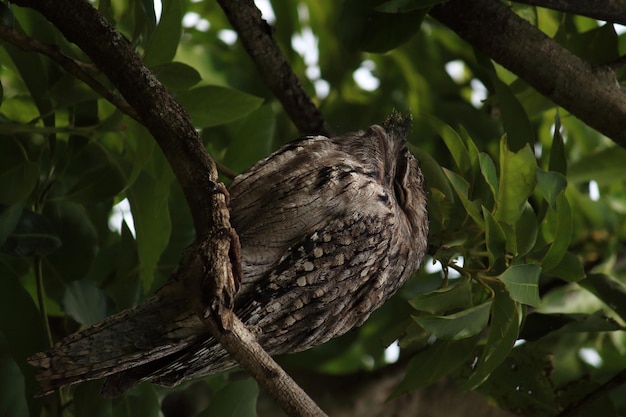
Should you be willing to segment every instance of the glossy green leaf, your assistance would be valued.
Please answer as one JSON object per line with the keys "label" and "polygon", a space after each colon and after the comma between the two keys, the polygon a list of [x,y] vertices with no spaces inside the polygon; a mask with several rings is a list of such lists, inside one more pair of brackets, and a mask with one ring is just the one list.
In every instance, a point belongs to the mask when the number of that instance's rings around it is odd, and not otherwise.
{"label": "glossy green leaf", "polygon": [[0,415],[18,417],[27,417],[30,415],[26,398],[24,381],[24,377],[19,367],[13,358],[4,335],[0,331],[0,384],[3,388],[0,392]]}
{"label": "glossy green leaf", "polygon": [[[93,260],[98,249],[97,232],[91,218],[83,206],[66,200],[47,204],[43,213],[57,233],[62,244],[58,249],[44,258],[43,263],[47,292],[54,299],[59,302],[64,292],[64,284],[84,277],[91,267]],[[66,261],[72,258],[72,262]]]}
{"label": "glossy green leaf", "polygon": [[554,121],[554,131],[551,150],[550,148],[549,170],[563,175],[567,175],[567,164],[568,166],[565,150],[564,139],[561,134],[561,121],[559,112],[557,108]]}
{"label": "glossy green leaf", "polygon": [[594,274],[588,274],[587,278],[579,282],[581,286],[594,294],[619,315],[624,320],[626,320],[626,284],[609,275],[605,274],[592,273]]}
{"label": "glossy green leaf", "polygon": [[548,275],[557,277],[568,282],[577,282],[582,280],[587,276],[582,263],[578,256],[569,251],[566,251],[558,264],[544,272]]}
{"label": "glossy green leaf", "polygon": [[465,144],[458,133],[453,128],[437,119],[430,117],[426,119],[430,125],[439,135],[444,142],[455,162],[459,172],[464,175],[471,171],[471,165],[469,152]]}
{"label": "glossy green leaf", "polygon": [[479,157],[480,169],[483,177],[491,190],[495,200],[497,200],[498,196],[499,184],[496,168],[494,163],[491,157],[487,154],[480,152]]}
{"label": "glossy green leaf", "polygon": [[428,153],[421,148],[412,148],[411,150],[418,160],[423,174],[426,180],[427,186],[432,189],[433,188],[438,190],[446,196],[444,197],[452,202],[454,199],[454,194],[447,178],[442,168],[436,160]]}
{"label": "glossy green leaf", "polygon": [[77,280],[68,284],[63,299],[63,304],[65,312],[78,322],[86,326],[91,325],[114,313],[114,306],[110,298],[90,280]]}
{"label": "glossy green leaf", "polygon": [[532,206],[527,202],[525,202],[522,209],[522,213],[516,223],[514,233],[507,234],[507,249],[512,253],[518,256],[523,256],[530,252],[536,243],[539,230],[535,213]]}
{"label": "glossy green leaf", "polygon": [[499,366],[509,353],[518,337],[519,329],[519,311],[517,303],[510,298],[508,293],[502,289],[495,289],[495,297],[492,307],[490,328],[486,344],[483,351],[477,359],[473,370],[467,381],[464,385],[467,389],[472,389],[483,383],[489,376],[493,370]]}
{"label": "glossy green leaf", "polygon": [[182,26],[183,8],[180,0],[162,0],[162,10],[160,19],[154,31],[149,38],[145,51],[144,60],[147,66],[153,66],[169,62],[174,58],[182,31]]}
{"label": "glossy green leaf", "polygon": [[487,248],[490,269],[500,269],[504,267],[506,252],[506,242],[507,240],[505,232],[503,228],[490,212],[483,207],[483,214],[485,221],[485,240]]}
{"label": "glossy green leaf", "polygon": [[116,417],[132,417],[142,415],[148,416],[160,414],[161,410],[160,404],[160,400],[154,387],[154,385],[147,383],[143,383],[122,397],[113,401],[112,411]]}
{"label": "glossy green leaf", "polygon": [[524,108],[509,86],[499,78],[490,59],[481,54],[477,54],[477,60],[482,67],[487,70],[491,82],[495,90],[497,102],[501,110],[501,119],[508,139],[508,143],[512,151],[516,152],[523,149],[530,144],[533,144],[535,140],[534,130]]}
{"label": "glossy green leaf", "polygon": [[404,379],[401,383],[397,385],[392,394],[392,398],[408,392],[414,391],[429,385],[437,381],[442,377],[448,375],[466,363],[473,354],[473,349],[476,344],[478,336],[468,338],[459,340],[439,340],[430,346],[416,354],[409,362]]}
{"label": "glossy green leaf", "polygon": [[0,204],[0,248],[7,239],[14,231],[17,226],[22,215],[23,206],[19,204],[10,205],[6,205]]}
{"label": "glossy green leaf", "polygon": [[193,124],[198,128],[210,127],[228,123],[242,118],[259,107],[262,103],[263,99],[240,91],[219,86],[203,86],[179,93],[176,97],[179,102],[183,105],[190,114]]}
{"label": "glossy green leaf", "polygon": [[408,41],[419,30],[421,22],[426,15],[427,9],[414,9],[404,12],[383,7],[383,10],[373,8],[371,3],[354,0],[344,2],[339,12],[342,25],[338,27],[338,35],[347,48],[379,53],[388,51]]}
{"label": "glossy green leaf", "polygon": [[140,264],[140,276],[146,291],[151,288],[154,278],[155,269],[158,261],[169,240],[171,229],[171,223],[169,213],[168,200],[170,189],[168,180],[156,180],[146,173],[142,172],[127,193],[131,208],[136,231],[138,253]]}
{"label": "glossy green leaf", "polygon": [[478,387],[478,391],[489,396],[499,407],[509,410],[515,410],[525,416],[542,417],[552,417],[557,415],[560,410],[557,398],[554,392],[554,383],[551,377],[551,371],[554,366],[551,354],[537,347],[526,344],[514,349],[501,365],[497,367],[484,384]]}
{"label": "glossy green leaf", "polygon": [[518,152],[513,152],[508,149],[506,138],[500,142],[500,175],[498,197],[496,205],[496,211],[494,215],[497,220],[505,222],[512,225],[516,222],[521,214],[524,204],[528,197],[532,192],[536,183],[536,162],[534,154],[528,145],[524,147]]}
{"label": "glossy green leaf", "polygon": [[559,194],[563,192],[567,186],[567,179],[561,174],[554,172],[547,172],[537,168],[536,175],[537,173],[537,187],[545,199],[553,209],[556,209],[556,200]]}
{"label": "glossy green leaf", "polygon": [[108,164],[87,172],[79,178],[67,192],[65,197],[76,202],[85,204],[102,202],[113,198],[125,188],[126,184],[124,173],[120,171],[120,168],[112,164]]}
{"label": "glossy green leaf", "polygon": [[39,168],[37,164],[29,160],[25,150],[19,142],[9,138],[2,138],[0,141],[0,203],[9,204],[21,202],[27,199],[33,190],[37,182],[39,174]]}
{"label": "glossy green leaf", "polygon": [[414,317],[415,322],[439,339],[446,340],[454,340],[467,338],[481,333],[487,325],[492,304],[489,300],[488,302],[463,310],[459,312],[443,316],[426,316]]}
{"label": "glossy green leaf", "polygon": [[2,213],[13,213],[11,224],[15,221],[15,216],[19,215],[17,222],[0,246],[0,252],[14,256],[23,257],[40,256],[47,255],[53,252],[61,246],[61,241],[56,234],[52,225],[45,217],[29,210],[21,209],[20,206],[13,206],[14,210],[8,210]]}
{"label": "glossy green leaf", "polygon": [[229,146],[228,151],[224,160],[224,164],[236,172],[241,172],[260,160],[269,155],[274,135],[275,125],[275,114],[271,105],[264,105],[251,113],[240,126],[235,136],[234,140]]}
{"label": "glossy green leaf", "polygon": [[201,81],[201,77],[198,71],[194,68],[184,63],[178,62],[168,62],[151,68],[161,83],[170,90],[187,90]]}
{"label": "glossy green leaf", "polygon": [[560,263],[569,246],[572,237],[573,219],[573,214],[567,198],[565,194],[561,193],[557,198],[556,205],[556,211],[549,209],[542,230],[544,238],[547,242],[552,242],[548,251],[544,257],[542,263],[543,270],[548,272]]}
{"label": "glossy green leaf", "polygon": [[199,414],[199,417],[220,417],[224,416],[235,417],[252,417],[256,416],[256,400],[259,392],[257,384],[255,380],[251,378],[231,382],[215,394],[206,410]]}
{"label": "glossy green leaf", "polygon": [[557,313],[547,314],[534,312],[528,315],[525,319],[523,328],[519,337],[529,341],[537,340],[549,334],[578,333],[618,331],[625,329],[614,320],[608,317],[600,311],[592,314],[571,314]]}
{"label": "glossy green leaf", "polygon": [[540,304],[538,286],[539,278],[541,271],[541,266],[534,264],[525,264],[521,265],[515,265],[510,267],[498,277],[505,285],[512,299],[524,304],[536,307]]}
{"label": "glossy green leaf", "polygon": [[[115,400],[101,398],[99,394],[102,385],[102,381],[88,381],[77,385],[74,392],[74,408],[78,417],[111,417],[115,416],[112,407],[112,402]],[[122,398],[114,401],[124,403],[124,399]]]}
{"label": "glossy green leaf", "polygon": [[624,170],[624,162],[626,159],[626,149],[618,146],[612,146],[596,152],[586,155],[579,160],[568,165],[568,181],[574,184],[578,184],[592,180],[596,181],[599,185],[609,184],[618,181],[622,181],[626,179],[626,170]]}
{"label": "glossy green leaf", "polygon": [[417,310],[427,312],[433,314],[439,314],[460,309],[464,309],[471,306],[471,282],[467,279],[461,279],[460,282],[423,294],[421,294],[409,301],[410,305]]}
{"label": "glossy green leaf", "polygon": [[465,179],[454,172],[443,168],[445,174],[448,178],[451,184],[463,206],[469,215],[480,227],[484,227],[484,220],[479,208],[475,202],[469,200],[468,196],[470,184],[466,182]]}
{"label": "glossy green leaf", "polygon": [[[19,282],[20,277],[16,276],[17,268],[0,257],[0,316],[0,334],[5,337],[6,347],[1,347],[0,351],[7,349],[11,356],[11,360],[19,367],[19,375],[12,369],[10,373],[15,379],[11,380],[16,386],[11,386],[15,391],[9,390],[9,386],[3,383],[0,398],[8,390],[9,397],[13,396],[12,402],[17,399],[13,395],[24,395],[32,413],[38,415],[38,411],[42,405],[41,399],[33,399],[35,393],[40,389],[35,379],[35,369],[26,363],[26,358],[36,352],[44,349],[45,345],[42,320],[39,311],[32,298]],[[0,374],[4,373],[3,368],[0,364]],[[9,398],[4,396],[0,403]],[[19,384],[24,384],[20,388]]]}

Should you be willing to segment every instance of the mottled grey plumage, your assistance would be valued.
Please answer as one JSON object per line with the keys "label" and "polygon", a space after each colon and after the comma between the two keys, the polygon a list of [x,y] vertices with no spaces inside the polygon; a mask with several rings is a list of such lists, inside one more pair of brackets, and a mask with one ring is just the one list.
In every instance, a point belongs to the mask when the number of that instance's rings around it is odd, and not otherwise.
{"label": "mottled grey plumage", "polygon": [[[370,314],[394,293],[419,266],[426,249],[428,228],[423,178],[417,163],[406,147],[405,136],[409,118],[394,113],[383,125],[333,138],[318,136],[304,138],[286,145],[236,178],[230,186],[231,220],[240,237],[243,281],[235,303],[235,311],[244,322],[255,329],[260,343],[271,354],[296,352],[324,342],[362,324]],[[61,341],[50,351],[37,354],[29,360],[41,369],[39,376],[44,394],[58,387],[90,379],[108,376],[102,391],[105,396],[117,396],[144,379],[163,385],[174,385],[185,379],[222,371],[235,365],[218,343],[211,338],[185,296],[167,286],[154,297],[132,309],[124,311]]]}

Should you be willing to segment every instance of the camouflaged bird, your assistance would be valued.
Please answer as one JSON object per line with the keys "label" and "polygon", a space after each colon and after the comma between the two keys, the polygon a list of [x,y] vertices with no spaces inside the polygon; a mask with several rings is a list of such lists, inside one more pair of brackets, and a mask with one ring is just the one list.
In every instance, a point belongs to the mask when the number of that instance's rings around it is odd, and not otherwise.
{"label": "camouflaged bird", "polygon": [[[394,113],[382,125],[336,137],[309,136],[287,144],[237,177],[228,188],[230,193],[231,223],[240,236],[243,280],[235,301],[235,313],[249,326],[255,329],[259,342],[271,355],[298,352],[327,341],[361,324],[397,290],[419,266],[427,247],[428,223],[423,178],[418,164],[406,146],[406,134],[411,118]],[[169,290],[167,285],[156,295],[135,307],[121,312],[58,342],[53,349],[32,356],[28,361],[40,369],[38,377],[44,395],[59,387],[97,378],[107,377],[101,392],[106,397],[118,396],[143,380],[171,387],[184,380],[223,371],[236,365],[195,314],[195,309],[184,295]]]}

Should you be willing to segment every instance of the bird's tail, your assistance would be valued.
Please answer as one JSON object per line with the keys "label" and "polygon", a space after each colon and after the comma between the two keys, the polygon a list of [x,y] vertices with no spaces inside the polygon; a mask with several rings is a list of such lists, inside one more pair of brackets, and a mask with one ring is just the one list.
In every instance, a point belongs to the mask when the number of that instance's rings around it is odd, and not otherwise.
{"label": "bird's tail", "polygon": [[60,387],[106,376],[153,361],[184,349],[206,333],[205,327],[196,315],[190,301],[185,296],[165,296],[159,294],[131,309],[125,310],[72,335],[60,341],[50,350],[38,353],[29,358],[27,362],[40,369],[37,378],[41,387],[40,396],[48,394]]}

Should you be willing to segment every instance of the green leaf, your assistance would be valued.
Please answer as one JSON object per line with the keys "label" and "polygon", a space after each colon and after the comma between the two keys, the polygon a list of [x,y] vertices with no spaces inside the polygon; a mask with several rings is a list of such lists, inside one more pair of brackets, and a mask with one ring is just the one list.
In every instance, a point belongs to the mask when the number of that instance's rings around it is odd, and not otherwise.
{"label": "green leaf", "polygon": [[522,265],[515,265],[510,267],[498,277],[505,285],[512,299],[521,303],[535,307],[539,306],[540,302],[538,287],[539,278],[541,271],[541,266],[534,264],[524,264]]}
{"label": "green leaf", "polygon": [[534,312],[526,316],[523,329],[520,333],[520,338],[530,341],[537,340],[549,334],[580,333],[592,333],[624,330],[624,327],[620,325],[614,320],[606,316],[602,311],[591,314],[566,314],[560,313],[546,314]]}
{"label": "green leaf", "polygon": [[[523,206],[521,214],[515,225],[515,232],[513,233],[507,234],[507,249],[516,256],[523,256],[530,252],[535,245],[538,234],[538,228],[537,219],[531,205],[526,201]],[[515,240],[515,243],[508,243],[512,240]]]}
{"label": "green leaf", "polygon": [[495,218],[499,221],[505,222],[511,225],[515,224],[520,216],[525,202],[534,189],[536,182],[536,162],[535,157],[529,145],[527,145],[517,152],[512,152],[508,149],[506,140],[504,137],[500,144],[500,176],[498,196],[496,207]]}
{"label": "green leaf", "polygon": [[448,375],[466,363],[466,362],[473,354],[473,350],[478,340],[478,336],[457,340],[438,340],[433,344],[415,355],[408,364],[405,376],[402,382],[396,386],[391,396],[393,398],[409,392],[414,391],[427,386],[437,381],[442,377]]}
{"label": "green leaf", "polygon": [[611,146],[600,151],[586,155],[577,161],[569,165],[567,178],[570,183],[574,184],[578,184],[594,180],[600,185],[610,184],[618,181],[622,181],[626,179],[626,171],[624,168],[624,162],[626,159],[626,149],[618,146]]}
{"label": "green leaf", "polygon": [[240,172],[251,166],[252,164],[269,155],[274,135],[276,121],[274,112],[270,104],[266,104],[251,113],[242,124],[235,135],[233,142],[229,146],[228,151],[224,160],[224,164],[236,172]]}
{"label": "green leaf", "polygon": [[476,57],[478,62],[487,72],[495,90],[498,104],[501,110],[502,123],[510,145],[511,150],[516,151],[520,150],[529,145],[534,143],[535,134],[529,118],[524,108],[513,92],[511,88],[501,80],[496,72],[491,60],[482,54],[476,53]]}
{"label": "green leaf", "polygon": [[565,152],[564,140],[561,134],[561,123],[559,111],[555,111],[554,131],[552,145],[550,152],[549,167],[549,171],[556,172],[565,176],[567,175],[567,160]]}
{"label": "green leaf", "polygon": [[486,182],[491,190],[495,200],[497,201],[498,197],[499,183],[496,168],[494,163],[491,157],[485,153],[481,152],[479,155],[480,170]]}
{"label": "green leaf", "polygon": [[552,417],[557,415],[560,410],[554,391],[554,384],[551,378],[551,370],[555,367],[551,359],[553,355],[546,352],[536,346],[525,344],[514,349],[501,365],[497,367],[486,382],[478,388],[479,392],[491,399],[502,409],[513,410],[520,415],[539,417]]}
{"label": "green leaf", "polygon": [[483,331],[487,325],[492,302],[489,301],[479,305],[456,313],[443,316],[430,316],[414,317],[414,319],[421,327],[430,332],[439,339],[448,340],[453,340],[462,339],[477,335]]}
{"label": "green leaf", "polygon": [[256,403],[258,395],[258,387],[256,382],[252,377],[247,379],[231,382],[219,391],[213,397],[209,405],[206,410],[199,414],[199,417],[251,417],[256,416]]}
{"label": "green leaf", "polygon": [[490,270],[496,270],[503,268],[506,254],[506,243],[507,239],[503,228],[488,210],[483,207],[483,214],[485,221],[485,240],[488,254]]}
{"label": "green leaf", "polygon": [[146,291],[151,288],[157,263],[163,251],[167,246],[171,230],[168,201],[171,181],[163,179],[155,179],[143,170],[127,193],[130,204],[136,231],[136,237],[140,266],[140,277]]}
{"label": "green leaf", "polygon": [[123,190],[126,185],[126,180],[124,175],[119,168],[119,167],[113,164],[107,164],[86,172],[78,180],[67,192],[65,197],[79,203],[96,203],[111,199]]}
{"label": "green leaf", "polygon": [[[43,260],[44,273],[47,293],[51,297],[59,302],[65,291],[64,287],[66,283],[83,278],[89,270],[98,248],[98,235],[92,220],[84,207],[70,201],[58,201],[58,202],[46,204],[43,214],[52,225],[62,243],[58,249],[47,256]],[[68,259],[73,260],[68,263]]]}
{"label": "green leaf", "polygon": [[15,217],[19,212],[19,219],[4,241],[0,246],[0,253],[4,253],[20,257],[42,256],[52,253],[61,246],[61,241],[55,232],[49,221],[43,216],[32,211],[23,209],[19,206],[13,206],[14,210],[7,210],[3,212],[3,218],[5,213],[13,213],[12,217]]}
{"label": "green leaf", "polygon": [[565,190],[567,186],[567,179],[561,174],[554,172],[546,172],[538,168],[536,172],[537,176],[537,186],[544,198],[554,210],[556,207],[556,200],[559,194]]}
{"label": "green leaf", "polygon": [[381,11],[374,8],[372,3],[355,0],[346,0],[341,8],[339,18],[342,23],[338,28],[338,36],[349,49],[357,49],[365,51],[381,53],[386,52],[399,46],[408,41],[413,35],[419,31],[421,23],[428,9],[412,9],[406,12],[399,12],[391,7],[385,8]]}
{"label": "green leaf", "polygon": [[23,206],[20,204],[9,205],[0,204],[0,248],[7,239],[14,231],[17,226],[22,215]]}
{"label": "green leaf", "polygon": [[594,273],[595,274],[588,274],[586,279],[582,280],[578,284],[595,295],[606,304],[620,316],[622,320],[626,320],[626,284],[623,283],[610,275]]}
{"label": "green leaf", "polygon": [[63,305],[66,313],[79,323],[84,325],[89,326],[101,320],[114,313],[114,307],[110,298],[91,281],[87,280],[77,280],[68,284],[63,299]]}
{"label": "green leaf", "polygon": [[542,263],[543,271],[548,272],[559,264],[567,251],[572,238],[573,222],[573,213],[565,193],[561,193],[557,198],[556,205],[556,211],[549,209],[541,229],[546,242],[552,242],[548,251],[544,257]]}
{"label": "green leaf", "polygon": [[466,174],[472,172],[472,166],[468,149],[458,133],[453,128],[437,119],[433,117],[425,117],[426,120],[430,125],[439,135],[444,142],[455,162],[459,172],[468,180],[470,180]]}
{"label": "green leaf", "polygon": [[470,184],[462,177],[454,172],[443,167],[444,174],[448,177],[448,179],[465,209],[469,215],[476,223],[480,227],[484,227],[484,220],[479,208],[475,202],[469,200],[468,196]]}
{"label": "green leaf", "polygon": [[441,314],[446,312],[460,309],[464,309],[471,306],[471,281],[467,279],[461,279],[459,282],[427,293],[418,295],[409,301],[410,305],[417,310],[427,312],[433,314]]}
{"label": "green leaf", "polygon": [[497,368],[508,355],[518,337],[519,327],[519,312],[517,303],[512,300],[504,289],[496,288],[494,301],[492,306],[491,319],[491,324],[486,344],[483,351],[477,359],[473,371],[467,381],[464,385],[466,389],[472,389],[483,383],[489,376],[493,370]]}
{"label": "green leaf", "polygon": [[[42,405],[41,399],[33,399],[34,394],[40,389],[35,379],[35,369],[26,363],[26,358],[45,347],[44,330],[41,319],[41,315],[31,296],[20,283],[15,267],[4,260],[0,256],[0,309],[0,334],[5,337],[7,347],[0,347],[0,352],[8,350],[13,360],[21,370],[19,375],[24,374],[23,382],[19,382],[21,377],[11,371],[11,374],[15,377],[10,385],[0,382],[3,388],[0,392],[13,388],[17,389],[11,393],[16,394],[21,390],[29,404],[33,415],[40,415],[37,411]],[[12,385],[21,383],[26,384],[21,388]],[[3,366],[0,364],[0,375],[3,371]],[[3,416],[12,414],[5,414],[0,412]]]}
{"label": "green leaf", "polygon": [[179,90],[186,90],[190,88],[201,81],[201,77],[196,69],[186,64],[179,62],[168,62],[151,68],[161,83],[170,90],[178,91]]}
{"label": "green leaf", "polygon": [[162,12],[159,22],[150,37],[147,44],[144,57],[145,64],[150,67],[169,62],[174,58],[180,39],[182,32],[182,20],[183,10],[181,0],[162,0]]}
{"label": "green leaf", "polygon": [[450,183],[447,178],[438,162],[427,152],[420,148],[411,148],[411,150],[419,162],[421,170],[425,178],[428,188],[433,189],[433,188],[438,190],[446,196],[444,197],[450,201],[454,201],[454,195]]}
{"label": "green leaf", "polygon": [[242,118],[259,107],[262,103],[264,99],[236,90],[219,86],[203,86],[179,93],[176,97],[179,102],[187,109],[196,128],[203,128],[225,124]]}
{"label": "green leaf", "polygon": [[5,416],[22,417],[26,417],[30,415],[26,399],[24,377],[19,367],[12,356],[7,342],[4,335],[0,331],[0,384],[3,388],[0,392],[0,415]]}
{"label": "green leaf", "polygon": [[587,276],[582,263],[578,256],[569,251],[566,251],[558,264],[547,271],[545,271],[546,275],[554,276],[568,282],[577,282],[582,280]]}
{"label": "green leaf", "polygon": [[[112,400],[102,398],[99,394],[102,385],[102,381],[88,381],[77,385],[73,394],[74,409],[75,409],[77,417],[109,417],[118,416],[112,412]],[[123,397],[116,401],[124,403]],[[137,415],[144,415],[143,412]]]}
{"label": "green leaf", "polygon": [[119,417],[152,416],[161,414],[160,400],[153,385],[148,383],[142,383],[122,397],[112,402],[112,409],[114,416]]}
{"label": "green leaf", "polygon": [[36,163],[29,161],[25,150],[19,142],[11,138],[4,138],[0,139],[0,203],[11,204],[25,201],[36,186],[39,174],[39,167]]}

